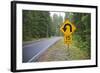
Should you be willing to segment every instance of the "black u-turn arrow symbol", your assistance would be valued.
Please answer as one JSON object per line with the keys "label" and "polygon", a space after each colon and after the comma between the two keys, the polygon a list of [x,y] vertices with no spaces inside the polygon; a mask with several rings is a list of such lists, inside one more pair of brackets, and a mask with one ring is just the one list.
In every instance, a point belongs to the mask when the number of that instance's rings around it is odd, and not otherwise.
{"label": "black u-turn arrow symbol", "polygon": [[69,26],[70,28],[70,32],[72,32],[72,26],[68,23],[66,24],[65,24],[63,29],[65,33],[66,29],[67,30],[66,26]]}

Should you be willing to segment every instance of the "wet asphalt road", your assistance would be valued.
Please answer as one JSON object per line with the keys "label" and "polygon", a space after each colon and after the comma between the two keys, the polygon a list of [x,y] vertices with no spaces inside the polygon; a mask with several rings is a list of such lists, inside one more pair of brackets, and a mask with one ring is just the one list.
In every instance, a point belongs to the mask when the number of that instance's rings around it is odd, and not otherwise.
{"label": "wet asphalt road", "polygon": [[53,38],[48,38],[47,40],[47,38],[43,40],[37,41],[30,44],[26,45],[23,46],[23,60],[24,64],[26,62],[35,62],[41,55],[42,53],[43,55],[43,51],[44,52],[51,46],[59,40],[62,38],[60,37],[51,37]]}

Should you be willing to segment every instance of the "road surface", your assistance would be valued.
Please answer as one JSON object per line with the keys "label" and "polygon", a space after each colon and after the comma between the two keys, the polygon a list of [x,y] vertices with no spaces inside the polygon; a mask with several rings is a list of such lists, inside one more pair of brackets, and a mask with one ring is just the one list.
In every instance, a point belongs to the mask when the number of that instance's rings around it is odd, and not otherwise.
{"label": "road surface", "polygon": [[51,37],[53,38],[48,38],[47,40],[47,38],[43,40],[37,41],[27,45],[23,45],[23,60],[24,64],[26,62],[34,62],[40,57],[42,53],[46,51],[48,48],[62,38],[60,37]]}

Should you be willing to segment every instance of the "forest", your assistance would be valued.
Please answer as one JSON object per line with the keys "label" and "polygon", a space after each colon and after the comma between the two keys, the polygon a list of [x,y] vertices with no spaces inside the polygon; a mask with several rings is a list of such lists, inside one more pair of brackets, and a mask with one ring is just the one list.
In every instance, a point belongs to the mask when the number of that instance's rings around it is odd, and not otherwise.
{"label": "forest", "polygon": [[50,17],[50,13],[47,11],[35,11],[23,10],[23,41],[26,41],[34,39],[42,38],[46,38],[47,36],[47,38],[53,36],[59,36],[60,34],[60,29],[59,31],[60,25],[62,22],[63,24],[63,20],[62,16],[59,16],[56,14],[53,15],[53,18]]}
{"label": "forest", "polygon": [[76,27],[76,30],[74,34],[73,35],[73,42],[74,40],[76,44],[74,45],[84,51],[85,51],[88,53],[88,57],[89,59],[91,55],[89,54],[91,53],[90,50],[91,50],[90,48],[91,44],[90,46],[91,42],[90,44],[91,40],[91,15],[90,13],[86,13],[70,12],[62,12],[66,15],[64,17],[59,13],[61,12],[56,12],[60,14],[58,14],[54,13],[51,17],[51,12],[49,11],[41,11],[27,10],[23,10],[23,35],[22,39],[23,37],[23,42],[28,41],[39,39],[44,38],[58,37],[63,37],[63,35],[61,31],[60,32],[60,28],[63,23],[66,19],[69,19],[71,23],[72,22]]}

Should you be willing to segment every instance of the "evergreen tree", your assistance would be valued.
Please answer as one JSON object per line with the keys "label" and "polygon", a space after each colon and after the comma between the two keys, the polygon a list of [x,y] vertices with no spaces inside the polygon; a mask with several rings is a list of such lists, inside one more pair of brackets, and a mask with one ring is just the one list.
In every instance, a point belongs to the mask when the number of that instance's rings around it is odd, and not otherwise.
{"label": "evergreen tree", "polygon": [[23,40],[30,40],[35,38],[39,38],[50,37],[50,33],[51,35],[50,31],[51,33],[50,23],[51,25],[50,13],[47,11],[37,11],[27,10],[23,10]]}

